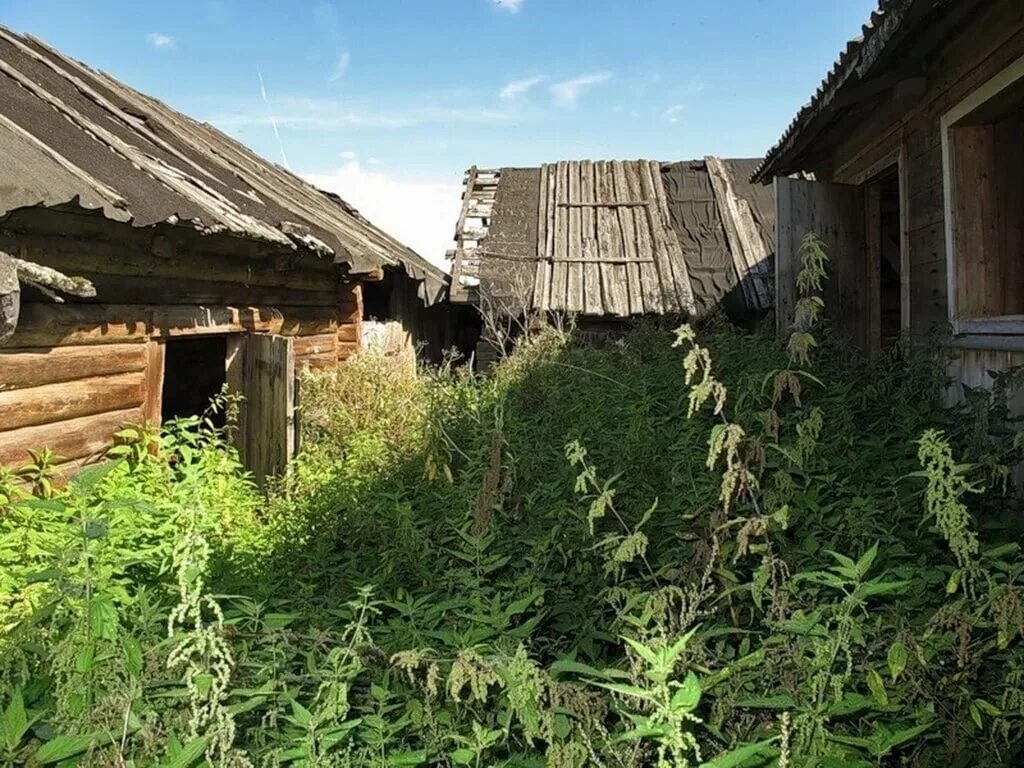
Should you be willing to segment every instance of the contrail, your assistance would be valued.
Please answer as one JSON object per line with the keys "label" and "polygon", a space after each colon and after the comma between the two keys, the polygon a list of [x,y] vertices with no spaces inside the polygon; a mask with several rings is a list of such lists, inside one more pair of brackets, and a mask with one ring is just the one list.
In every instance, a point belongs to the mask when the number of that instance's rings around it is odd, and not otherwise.
{"label": "contrail", "polygon": [[266,91],[263,77],[259,68],[257,68],[257,73],[259,80],[261,97],[264,103],[267,108],[274,134],[279,147],[280,152],[284,167],[290,171],[290,167],[288,161],[279,132],[275,117],[269,103]]}

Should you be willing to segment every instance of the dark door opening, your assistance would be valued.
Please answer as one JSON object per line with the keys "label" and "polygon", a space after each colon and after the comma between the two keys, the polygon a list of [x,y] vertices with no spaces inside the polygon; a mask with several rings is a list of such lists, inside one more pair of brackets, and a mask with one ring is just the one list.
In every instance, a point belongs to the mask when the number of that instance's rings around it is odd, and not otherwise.
{"label": "dark door opening", "polygon": [[898,166],[893,166],[866,184],[865,189],[866,216],[865,225],[868,278],[868,350],[873,353],[892,347],[899,339],[902,329],[902,228]]}
{"label": "dark door opening", "polygon": [[880,181],[880,260],[879,301],[881,348],[888,348],[898,341],[901,332],[902,318],[901,260],[902,242],[902,224],[900,214],[900,193],[898,169],[894,167]]}
{"label": "dark door opening", "polygon": [[[164,377],[162,391],[161,419],[165,423],[176,418],[202,415],[210,405],[211,399],[221,392],[226,380],[227,339],[221,335],[169,340],[165,346]],[[224,426],[224,413],[216,413],[213,418],[215,426]]]}

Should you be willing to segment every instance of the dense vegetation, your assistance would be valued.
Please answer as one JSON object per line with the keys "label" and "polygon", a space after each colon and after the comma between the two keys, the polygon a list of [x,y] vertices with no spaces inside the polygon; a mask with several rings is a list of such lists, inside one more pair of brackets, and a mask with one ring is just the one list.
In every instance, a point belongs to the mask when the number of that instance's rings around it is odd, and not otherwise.
{"label": "dense vegetation", "polygon": [[109,464],[81,473],[65,491],[55,489],[45,454],[0,494],[0,765],[213,766],[823,766],[1014,766],[1024,761],[1024,590],[1021,521],[1007,475],[1021,445],[1007,423],[1001,392],[978,393],[956,412],[939,408],[942,378],[933,357],[911,351],[864,369],[801,332],[788,347],[717,324],[695,334],[644,325],[602,348],[584,347],[553,331],[530,340],[485,379],[450,369],[416,376],[373,354],[304,382],[304,451],[286,479],[264,496],[248,483],[225,434],[201,419],[124,432]]}

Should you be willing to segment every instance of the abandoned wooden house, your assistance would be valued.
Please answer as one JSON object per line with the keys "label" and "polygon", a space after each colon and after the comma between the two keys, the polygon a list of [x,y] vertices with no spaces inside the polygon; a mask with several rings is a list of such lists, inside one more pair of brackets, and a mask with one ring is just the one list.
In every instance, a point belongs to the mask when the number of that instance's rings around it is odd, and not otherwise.
{"label": "abandoned wooden house", "polygon": [[448,255],[453,262],[451,300],[476,305],[484,315],[517,316],[536,312],[571,314],[584,326],[646,315],[701,315],[721,306],[734,313],[758,313],[773,307],[774,208],[769,190],[748,182],[757,160],[726,160],[711,157],[698,161],[663,163],[651,161],[565,161],[533,168],[469,169],[465,177],[463,203],[456,229],[456,246]]}
{"label": "abandoned wooden house", "polygon": [[953,379],[975,388],[990,383],[989,373],[1024,363],[1024,4],[1017,0],[883,0],[858,39],[850,42],[819,88],[757,170],[754,180],[775,185],[778,225],[777,284],[779,330],[784,333],[792,321],[797,246],[811,230],[824,239],[831,253],[831,276],[824,300],[834,328],[866,354],[876,353],[903,333],[920,339],[938,330],[952,330]]}
{"label": "abandoned wooden house", "polygon": [[[296,370],[336,365],[359,349],[369,320],[400,323],[400,342],[409,345],[424,341],[437,350],[455,341],[453,319],[446,302],[447,275],[365,220],[339,197],[321,192],[206,124],[201,124],[35,40],[0,27],[0,273],[4,330],[0,350],[0,465],[24,465],[30,450],[50,448],[70,471],[101,456],[120,426],[200,413],[224,386],[245,396],[238,433],[244,459],[259,480],[281,469],[296,445]],[[85,278],[70,285],[61,275]]]}

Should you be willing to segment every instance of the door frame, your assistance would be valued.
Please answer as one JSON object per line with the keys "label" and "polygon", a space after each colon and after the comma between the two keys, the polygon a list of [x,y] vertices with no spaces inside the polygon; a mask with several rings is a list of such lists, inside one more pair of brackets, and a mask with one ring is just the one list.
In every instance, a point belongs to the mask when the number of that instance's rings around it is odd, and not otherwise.
{"label": "door frame", "polygon": [[[888,169],[895,167],[897,171],[899,190],[900,240],[900,329],[902,334],[909,334],[911,327],[911,290],[909,176],[907,145],[900,134],[898,145],[870,164],[855,171],[848,171],[849,164],[836,173],[835,182],[860,186],[865,186]],[[868,302],[874,312],[880,307],[880,297],[874,294]],[[871,291],[875,291],[874,284]]]}

